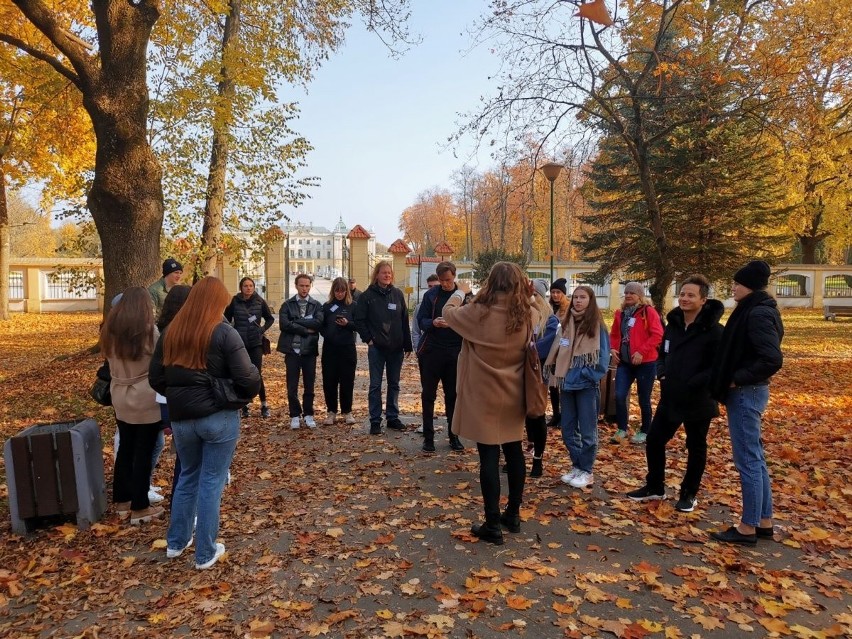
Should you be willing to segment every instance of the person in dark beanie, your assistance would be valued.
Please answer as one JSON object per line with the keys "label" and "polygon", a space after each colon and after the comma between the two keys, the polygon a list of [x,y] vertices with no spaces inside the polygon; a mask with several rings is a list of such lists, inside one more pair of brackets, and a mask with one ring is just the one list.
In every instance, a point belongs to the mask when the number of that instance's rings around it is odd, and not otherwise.
{"label": "person in dark beanie", "polygon": [[183,267],[178,261],[173,258],[168,258],[163,262],[162,269],[163,277],[153,283],[148,287],[148,291],[151,296],[154,307],[155,318],[159,316],[164,302],[169,291],[173,287],[180,283],[183,273]]}
{"label": "person in dark beanie", "polygon": [[[567,293],[567,281],[564,277],[554,280],[550,287],[550,304],[557,319],[560,325],[564,323],[566,319],[571,300]],[[552,410],[552,415],[551,420],[546,424],[551,428],[560,428],[561,419],[559,389],[551,387],[549,391]]]}
{"label": "person in dark beanie", "polygon": [[749,263],[735,273],[732,294],[737,304],[725,327],[713,369],[710,388],[712,396],[726,406],[734,462],[740,476],[742,499],[742,513],[740,523],[723,531],[710,533],[713,539],[728,543],[754,546],[759,538],[773,538],[773,511],[771,486],[761,436],[761,419],[769,398],[769,379],[782,367],[783,358],[780,346],[784,331],[776,301],[766,292],[771,272],[767,262],[756,260]]}

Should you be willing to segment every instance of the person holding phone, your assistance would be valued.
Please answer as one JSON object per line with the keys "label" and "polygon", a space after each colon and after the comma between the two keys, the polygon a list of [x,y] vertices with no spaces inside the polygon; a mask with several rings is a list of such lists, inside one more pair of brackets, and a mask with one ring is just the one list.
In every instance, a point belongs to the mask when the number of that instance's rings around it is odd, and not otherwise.
{"label": "person holding phone", "polygon": [[329,299],[322,307],[323,323],[320,332],[324,339],[321,360],[324,394],[327,410],[327,414],[323,424],[331,426],[335,423],[339,408],[346,424],[354,424],[355,420],[352,414],[353,392],[357,358],[355,339],[356,330],[352,314],[354,306],[350,288],[345,278],[337,277],[332,283]]}

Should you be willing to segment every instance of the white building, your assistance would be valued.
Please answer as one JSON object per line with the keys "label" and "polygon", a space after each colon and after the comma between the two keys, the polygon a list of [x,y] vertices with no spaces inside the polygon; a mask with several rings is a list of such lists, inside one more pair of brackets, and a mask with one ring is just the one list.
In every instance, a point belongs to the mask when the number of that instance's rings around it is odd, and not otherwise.
{"label": "white building", "polygon": [[[318,226],[296,222],[281,225],[281,229],[286,235],[286,249],[289,253],[289,269],[291,274],[305,273],[315,276],[330,278],[349,274],[348,249],[346,239],[348,230],[341,217],[333,230]],[[375,233],[370,233],[369,248],[371,254],[375,253]]]}

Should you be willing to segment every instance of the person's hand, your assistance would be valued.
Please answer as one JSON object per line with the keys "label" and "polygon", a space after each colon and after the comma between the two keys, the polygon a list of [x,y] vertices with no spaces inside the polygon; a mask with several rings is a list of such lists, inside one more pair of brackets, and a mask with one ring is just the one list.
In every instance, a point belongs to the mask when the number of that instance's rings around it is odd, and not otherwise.
{"label": "person's hand", "polygon": [[611,356],[616,364],[620,364],[620,356],[618,351],[613,349],[612,351],[611,349]]}
{"label": "person's hand", "polygon": [[448,323],[446,321],[443,317],[438,317],[433,320],[433,326],[437,328],[446,328],[448,327]]}
{"label": "person's hand", "polygon": [[346,326],[349,322],[347,318],[343,317],[338,317],[335,321],[335,323],[341,326]]}
{"label": "person's hand", "polygon": [[458,290],[459,290],[466,295],[470,293],[471,289],[470,285],[467,281],[463,280],[458,280],[457,283]]}
{"label": "person's hand", "polygon": [[631,363],[635,366],[637,366],[641,364],[643,360],[642,354],[637,352],[632,355],[631,359]]}

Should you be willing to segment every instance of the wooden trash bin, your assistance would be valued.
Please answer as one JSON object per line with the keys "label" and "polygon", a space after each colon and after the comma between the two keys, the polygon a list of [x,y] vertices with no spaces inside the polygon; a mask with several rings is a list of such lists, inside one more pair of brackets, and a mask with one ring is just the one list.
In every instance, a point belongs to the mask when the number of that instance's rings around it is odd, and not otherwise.
{"label": "wooden trash bin", "polygon": [[35,425],[10,438],[4,445],[4,454],[12,528],[16,534],[25,535],[41,525],[66,519],[74,521],[83,530],[101,518],[106,509],[106,495],[100,431],[97,423],[90,418],[84,421]]}

